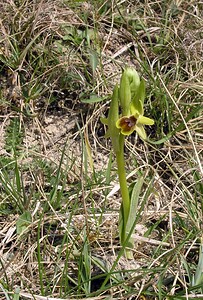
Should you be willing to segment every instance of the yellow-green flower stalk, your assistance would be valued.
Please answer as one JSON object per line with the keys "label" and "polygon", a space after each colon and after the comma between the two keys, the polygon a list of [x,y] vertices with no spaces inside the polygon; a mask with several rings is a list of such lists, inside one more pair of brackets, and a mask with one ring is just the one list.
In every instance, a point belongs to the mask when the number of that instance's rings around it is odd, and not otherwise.
{"label": "yellow-green flower stalk", "polygon": [[[106,137],[110,137],[112,142],[113,149],[116,157],[120,187],[122,199],[119,222],[119,232],[121,245],[127,247],[125,251],[127,258],[132,258],[132,251],[128,249],[133,247],[133,242],[131,238],[129,238],[127,243],[126,240],[131,230],[136,216],[136,210],[134,213],[135,206],[132,202],[137,200],[130,199],[127,183],[125,168],[124,151],[124,140],[126,135],[130,135],[135,130],[144,141],[146,138],[146,133],[143,125],[154,125],[154,120],[144,116],[145,83],[142,79],[141,81],[137,71],[131,68],[126,68],[122,74],[119,88],[116,84],[113,94],[107,119],[102,119],[102,122],[108,126]],[[119,118],[119,104],[121,109],[121,115]],[[142,189],[140,183],[138,189]]]}

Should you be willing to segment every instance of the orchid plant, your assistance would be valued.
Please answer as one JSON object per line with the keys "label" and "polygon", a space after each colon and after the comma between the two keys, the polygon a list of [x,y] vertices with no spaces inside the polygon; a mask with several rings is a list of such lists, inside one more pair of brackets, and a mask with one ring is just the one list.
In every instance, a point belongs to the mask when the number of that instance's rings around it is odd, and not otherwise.
{"label": "orchid plant", "polygon": [[[132,231],[132,227],[136,217],[137,197],[130,198],[126,177],[124,153],[124,147],[125,137],[136,131],[139,136],[142,140],[146,140],[147,136],[143,125],[154,125],[154,120],[144,116],[145,83],[143,79],[141,80],[136,70],[128,67],[123,72],[121,77],[120,84],[115,86],[113,93],[109,111],[108,118],[102,118],[101,121],[108,126],[106,137],[110,137],[112,142],[112,146],[116,157],[118,174],[122,199],[119,220],[119,233],[121,245],[125,248],[125,253],[127,258],[132,258],[133,239],[129,235]],[[136,186],[137,190],[135,194],[138,196],[142,186],[143,180],[139,179]],[[121,110],[121,114],[119,117],[119,107]]]}

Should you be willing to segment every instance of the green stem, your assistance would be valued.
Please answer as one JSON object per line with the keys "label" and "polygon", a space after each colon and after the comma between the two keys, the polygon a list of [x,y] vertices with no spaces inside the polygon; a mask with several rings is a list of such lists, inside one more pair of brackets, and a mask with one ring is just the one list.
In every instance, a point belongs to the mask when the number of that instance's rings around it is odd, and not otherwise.
{"label": "green stem", "polygon": [[128,188],[127,184],[125,167],[124,154],[124,141],[125,137],[124,135],[120,135],[120,148],[118,152],[116,152],[116,156],[118,172],[120,187],[122,199],[122,206],[123,226],[121,236],[121,243],[122,245],[125,241],[126,237],[126,227],[128,219],[130,208],[130,200]]}

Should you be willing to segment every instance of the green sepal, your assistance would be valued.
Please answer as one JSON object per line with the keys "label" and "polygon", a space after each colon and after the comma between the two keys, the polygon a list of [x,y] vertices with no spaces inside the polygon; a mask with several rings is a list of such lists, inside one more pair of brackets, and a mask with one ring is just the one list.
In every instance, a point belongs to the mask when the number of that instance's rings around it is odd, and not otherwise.
{"label": "green sepal", "polygon": [[128,67],[127,67],[124,72],[129,81],[131,94],[131,98],[133,98],[138,91],[140,84],[140,78],[136,70],[132,68]]}
{"label": "green sepal", "polygon": [[121,77],[120,83],[119,94],[119,98],[122,111],[122,115],[128,115],[129,113],[130,106],[131,100],[131,93],[130,84],[127,74],[126,76],[126,71],[124,71]]}
{"label": "green sepal", "polygon": [[142,114],[139,112],[143,111],[143,109],[142,104],[140,100],[138,100],[136,106],[135,106],[133,102],[131,103],[130,107],[130,111],[132,115],[136,115],[137,117]]}
{"label": "green sepal", "polygon": [[139,94],[139,99],[142,103],[143,107],[144,106],[144,102],[145,98],[146,88],[145,81],[142,79],[140,83],[138,94]]}
{"label": "green sepal", "polygon": [[140,83],[139,87],[136,94],[135,95],[132,100],[131,107],[131,111],[135,110],[139,112],[139,114],[143,115],[144,113],[144,107],[145,91],[145,83],[143,79],[142,79]]}

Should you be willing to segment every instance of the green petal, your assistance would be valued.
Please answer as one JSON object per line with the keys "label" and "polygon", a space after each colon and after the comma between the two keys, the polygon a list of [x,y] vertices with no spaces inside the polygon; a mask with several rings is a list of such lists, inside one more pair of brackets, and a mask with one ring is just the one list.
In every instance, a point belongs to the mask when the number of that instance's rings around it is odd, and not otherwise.
{"label": "green petal", "polygon": [[138,123],[140,124],[147,125],[153,125],[154,124],[154,120],[147,117],[143,116],[140,115],[138,119]]}
{"label": "green petal", "polygon": [[124,71],[121,77],[120,83],[119,94],[120,104],[122,109],[122,113],[123,115],[127,115],[129,111],[129,108],[131,100],[131,93],[129,80],[127,75],[125,71]]}
{"label": "green petal", "polygon": [[131,103],[130,110],[131,114],[134,115],[138,120],[139,115],[140,117],[140,112],[136,109],[134,105]]}
{"label": "green petal", "polygon": [[135,110],[136,109],[139,113],[139,114],[143,115],[144,113],[144,109],[143,105],[144,106],[145,90],[145,84],[144,80],[141,80],[139,88],[137,92],[133,98],[132,101],[132,108],[133,106]]}
{"label": "green petal", "polygon": [[141,139],[146,140],[147,136],[145,130],[143,126],[138,124],[139,125],[136,125],[135,129],[138,134],[139,135]]}
{"label": "green petal", "polygon": [[129,80],[131,93],[132,98],[137,94],[140,84],[140,78],[137,72],[134,68],[127,67],[125,70],[125,72]]}

